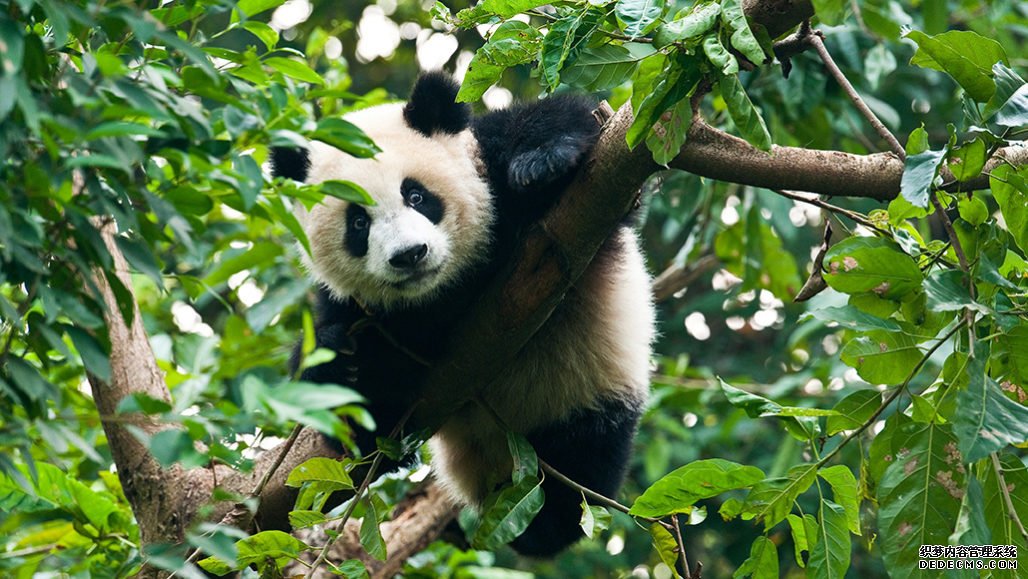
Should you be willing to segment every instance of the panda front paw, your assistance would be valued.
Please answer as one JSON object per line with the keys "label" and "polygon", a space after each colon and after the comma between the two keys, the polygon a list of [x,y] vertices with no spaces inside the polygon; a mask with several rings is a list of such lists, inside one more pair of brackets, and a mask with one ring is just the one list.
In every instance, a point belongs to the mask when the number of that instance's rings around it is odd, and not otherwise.
{"label": "panda front paw", "polygon": [[584,138],[574,135],[565,135],[543,147],[532,149],[516,155],[511,161],[508,167],[508,180],[513,190],[520,192],[527,192],[556,183],[571,177],[578,167],[592,143],[591,139]]}
{"label": "panda front paw", "polygon": [[302,376],[303,380],[319,383],[335,383],[353,388],[357,387],[359,370],[357,355],[357,343],[354,337],[349,334],[349,328],[342,324],[333,324],[316,329],[317,346],[334,352],[336,356],[333,360],[314,366],[305,369]]}

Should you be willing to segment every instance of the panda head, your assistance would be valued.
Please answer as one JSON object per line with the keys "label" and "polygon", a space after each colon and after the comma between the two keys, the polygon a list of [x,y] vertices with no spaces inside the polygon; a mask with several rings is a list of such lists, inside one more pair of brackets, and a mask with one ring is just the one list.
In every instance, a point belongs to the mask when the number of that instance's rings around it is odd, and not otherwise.
{"label": "panda head", "polygon": [[311,244],[311,256],[303,252],[305,263],[314,278],[338,298],[352,297],[369,306],[384,310],[427,303],[487,256],[493,217],[491,196],[479,163],[477,142],[469,129],[469,114],[466,105],[454,102],[458,86],[447,75],[433,74],[421,76],[408,103],[388,104],[357,111],[343,117],[366,132],[382,151],[372,159],[355,158],[325,143],[314,141],[304,150],[273,149],[271,162],[273,174],[312,184],[328,180],[349,180],[365,188],[376,204],[365,206],[329,197],[309,210],[298,204],[297,215]]}

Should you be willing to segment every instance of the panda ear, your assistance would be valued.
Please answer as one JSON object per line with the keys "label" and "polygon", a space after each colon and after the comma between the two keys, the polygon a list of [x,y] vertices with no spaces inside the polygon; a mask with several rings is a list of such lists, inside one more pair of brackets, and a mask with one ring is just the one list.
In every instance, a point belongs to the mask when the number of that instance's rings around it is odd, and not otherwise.
{"label": "panda ear", "polygon": [[304,147],[272,147],[270,153],[271,172],[273,177],[285,177],[302,183],[306,181],[311,165],[310,155],[308,149]]}
{"label": "panda ear", "polygon": [[414,87],[409,100],[403,111],[406,122],[411,128],[429,137],[439,132],[450,134],[459,133],[468,127],[470,116],[468,104],[455,102],[460,85],[447,74],[440,72],[421,74]]}

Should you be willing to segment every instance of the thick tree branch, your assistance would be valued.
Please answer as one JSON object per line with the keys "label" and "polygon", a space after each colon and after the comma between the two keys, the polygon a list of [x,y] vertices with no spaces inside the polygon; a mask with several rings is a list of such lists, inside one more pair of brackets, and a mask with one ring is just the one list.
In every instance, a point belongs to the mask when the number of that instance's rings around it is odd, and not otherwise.
{"label": "thick tree branch", "polygon": [[[864,198],[887,201],[898,196],[904,161],[892,153],[860,155],[835,151],[773,146],[770,153],[759,150],[745,141],[714,128],[701,121],[696,121],[690,130],[686,144],[670,166],[705,177],[764,188],[795,190],[834,196]],[[988,187],[988,173],[1004,162],[1019,165],[1028,164],[1028,147],[1020,144],[1005,147],[988,163],[980,176],[969,181],[948,186],[950,190],[970,190]],[[955,181],[951,172],[944,167],[941,174],[946,182]]]}

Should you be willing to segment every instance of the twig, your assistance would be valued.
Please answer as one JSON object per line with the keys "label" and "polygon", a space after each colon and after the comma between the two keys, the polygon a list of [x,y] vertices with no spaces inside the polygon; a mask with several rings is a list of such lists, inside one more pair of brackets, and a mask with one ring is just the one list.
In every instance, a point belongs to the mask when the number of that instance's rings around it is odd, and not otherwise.
{"label": "twig", "polygon": [[1028,531],[1024,526],[1017,513],[1011,498],[1009,491],[997,453],[993,452],[990,455],[994,471],[997,477],[997,481],[1000,487],[1007,508],[1009,512],[1009,518],[1014,522],[1025,541],[1028,542]]}
{"label": "twig", "polygon": [[[367,490],[373,480],[377,470],[381,464],[384,454],[379,452],[375,457],[367,474],[362,481],[360,486],[355,493],[350,503],[341,518],[338,525],[341,530],[354,511],[362,496]],[[306,576],[306,579],[312,579],[315,573],[320,566],[325,563],[329,550],[338,538],[342,536],[342,532],[330,537],[322,547],[321,551],[315,561],[311,564],[310,569]]]}
{"label": "twig", "polygon": [[717,266],[720,262],[716,256],[709,254],[703,256],[696,261],[685,266],[672,265],[655,278],[652,285],[652,291],[655,301],[660,302],[665,301],[689,286],[706,273]]}
{"label": "twig", "polygon": [[[538,458],[539,465],[545,473],[555,478],[560,482],[578,492],[583,494],[597,502],[629,515],[629,507],[622,504],[617,501],[590,489],[576,482],[557,470],[541,458]],[[650,522],[659,522],[659,519],[652,519],[644,517],[638,517]]]}
{"label": "twig", "polygon": [[271,478],[280,466],[295,443],[304,426],[297,424],[294,428],[289,437],[282,446],[280,451],[276,459],[265,472],[261,479],[250,493],[250,497],[256,497],[261,494]]}
{"label": "twig", "polygon": [[816,464],[816,468],[820,468],[827,463],[845,446],[869,427],[893,401],[897,399],[930,358],[941,345],[949,340],[958,330],[964,326],[966,322],[960,321],[946,335],[941,338],[926,352],[901,385],[891,392],[882,404],[864,423],[845,438],[831,451],[819,460]]}
{"label": "twig", "polygon": [[845,216],[853,221],[878,232],[884,235],[892,235],[888,232],[877,226],[862,214],[831,204],[817,198],[809,198],[794,192],[778,189],[771,189],[777,194],[788,198],[815,206],[830,212]]}
{"label": "twig", "polygon": [[683,539],[681,532],[679,517],[676,513],[672,517],[676,540],[679,548],[680,562],[682,570],[683,579],[692,579]]}
{"label": "twig", "polygon": [[[376,455],[367,473],[363,479],[360,486],[355,492],[346,510],[340,518],[337,527],[341,530],[352,515],[362,496],[373,481],[383,459],[384,454],[380,450]],[[342,532],[330,537],[322,547],[321,551],[310,567],[305,579],[312,579],[318,568],[325,562],[330,549],[337,539],[342,536]],[[400,434],[417,407],[417,402],[410,407],[393,428],[389,435],[390,438],[395,438]]]}
{"label": "twig", "polygon": [[814,31],[810,34],[809,41],[812,44],[832,76],[847,94],[858,110],[878,133],[889,145],[891,150],[901,159],[905,159],[906,155],[905,151],[896,138],[869,108],[834,61],[825,46],[822,39],[823,35],[822,31]]}

